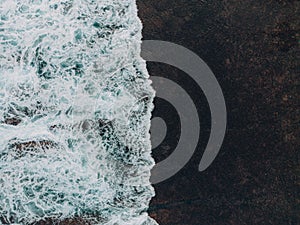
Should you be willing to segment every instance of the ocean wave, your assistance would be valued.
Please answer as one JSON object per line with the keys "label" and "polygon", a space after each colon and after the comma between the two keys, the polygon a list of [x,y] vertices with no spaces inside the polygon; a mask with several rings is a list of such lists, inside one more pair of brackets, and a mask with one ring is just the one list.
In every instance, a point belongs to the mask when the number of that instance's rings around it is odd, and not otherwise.
{"label": "ocean wave", "polygon": [[141,32],[142,26],[137,14],[136,2],[132,0],[0,0],[0,193],[0,224],[30,224],[41,220],[54,219],[62,220],[67,218],[78,217],[84,218],[92,224],[140,224],[149,225],[156,224],[147,214],[148,205],[154,191],[149,181],[150,171],[154,164],[152,157],[149,133],[150,121],[154,92],[151,87],[145,63],[140,56]]}

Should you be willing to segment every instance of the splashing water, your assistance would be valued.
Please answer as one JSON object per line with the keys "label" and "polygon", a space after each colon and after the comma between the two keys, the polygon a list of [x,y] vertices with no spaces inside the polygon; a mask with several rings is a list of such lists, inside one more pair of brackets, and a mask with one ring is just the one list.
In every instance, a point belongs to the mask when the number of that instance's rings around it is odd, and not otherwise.
{"label": "splashing water", "polygon": [[137,15],[136,3],[132,0],[0,0],[0,193],[0,224],[29,224],[45,219],[62,219],[76,217],[86,218],[91,224],[109,224],[152,225],[157,223],[148,217],[146,211],[154,191],[149,181],[150,171],[154,163],[152,158],[149,133],[150,115],[154,93],[150,85],[145,63],[140,57],[141,25]]}

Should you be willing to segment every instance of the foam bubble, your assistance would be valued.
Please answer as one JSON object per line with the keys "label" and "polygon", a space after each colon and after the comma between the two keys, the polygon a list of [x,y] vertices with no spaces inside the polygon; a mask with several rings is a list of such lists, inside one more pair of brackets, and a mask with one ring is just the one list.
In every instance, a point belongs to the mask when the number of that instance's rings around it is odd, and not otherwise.
{"label": "foam bubble", "polygon": [[62,219],[76,217],[85,218],[95,224],[156,224],[146,213],[150,199],[155,193],[149,181],[150,171],[154,163],[152,158],[149,134],[150,115],[154,93],[150,85],[145,63],[140,57],[141,25],[134,0],[0,0],[0,193],[0,224],[28,224],[44,219]]}

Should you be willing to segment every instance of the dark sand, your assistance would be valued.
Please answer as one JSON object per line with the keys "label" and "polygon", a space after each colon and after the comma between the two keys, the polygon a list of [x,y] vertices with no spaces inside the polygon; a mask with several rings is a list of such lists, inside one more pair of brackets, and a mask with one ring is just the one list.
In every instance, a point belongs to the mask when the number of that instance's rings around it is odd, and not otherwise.
{"label": "dark sand", "polygon": [[[222,87],[227,104],[228,116],[228,126],[226,138],[217,159],[204,173],[196,172],[209,135],[210,117],[205,98],[195,83],[183,73],[169,66],[148,62],[149,73],[153,75],[166,77],[175,81],[187,90],[197,104],[201,119],[201,140],[195,154],[188,164],[177,175],[162,183],[155,186],[157,196],[152,200],[149,212],[161,225],[264,224],[300,224],[299,139],[299,68],[300,64],[299,37],[299,1],[287,0],[250,1],[232,0],[219,1],[187,0],[138,0],[139,13],[144,25],[143,35],[145,40],[154,39],[169,41],[182,45],[194,51],[209,65]],[[162,160],[170,154],[176,145],[174,138],[179,135],[178,119],[172,108],[168,110],[166,102],[156,99],[157,107],[154,113],[167,119],[171,134],[165,140],[153,153],[157,162]]]}

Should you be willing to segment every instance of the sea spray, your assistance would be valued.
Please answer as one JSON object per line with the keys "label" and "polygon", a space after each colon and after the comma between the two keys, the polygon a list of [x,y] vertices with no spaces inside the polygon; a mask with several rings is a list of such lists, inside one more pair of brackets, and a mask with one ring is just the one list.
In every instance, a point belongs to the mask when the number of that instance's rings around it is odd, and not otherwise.
{"label": "sea spray", "polygon": [[74,217],[86,218],[92,224],[112,224],[149,225],[156,224],[147,214],[148,205],[154,191],[149,181],[150,171],[154,163],[152,158],[149,133],[150,119],[154,92],[151,87],[145,63],[140,56],[141,32],[141,23],[137,16],[136,1],[129,0],[0,0],[0,224],[30,224],[41,220],[54,219],[61,220]]}

